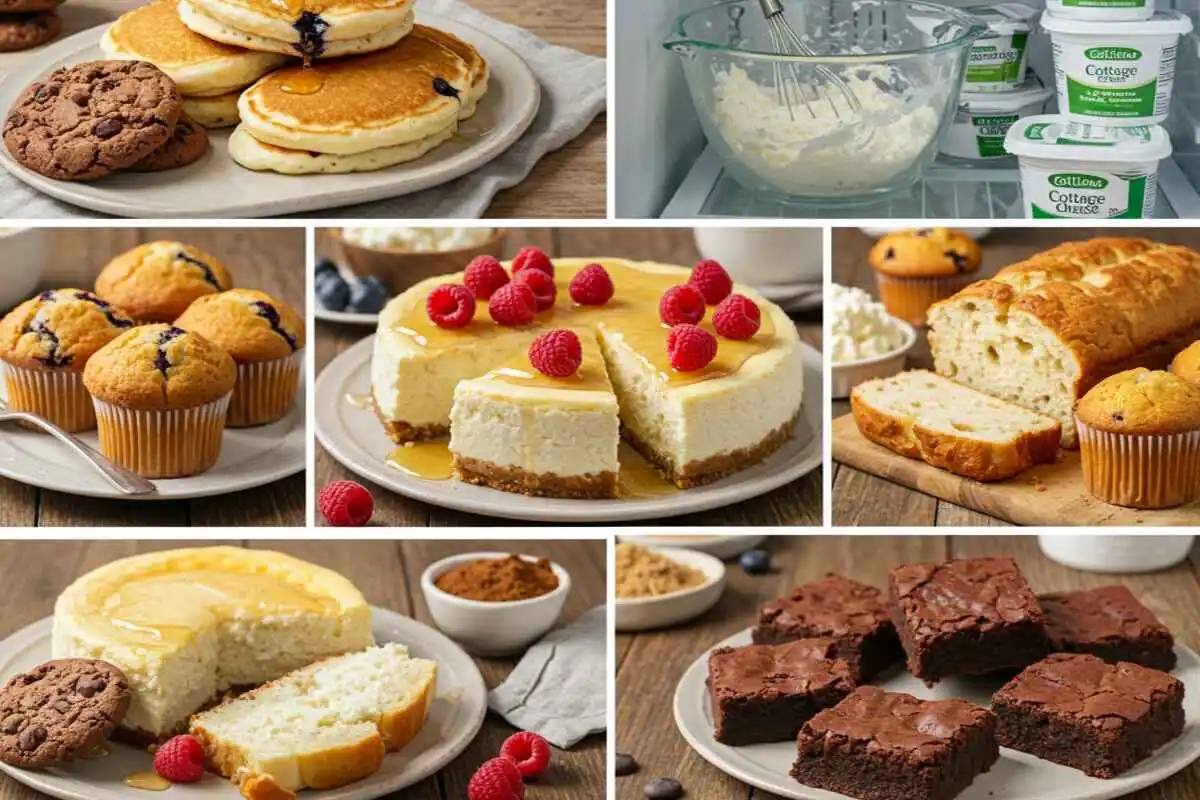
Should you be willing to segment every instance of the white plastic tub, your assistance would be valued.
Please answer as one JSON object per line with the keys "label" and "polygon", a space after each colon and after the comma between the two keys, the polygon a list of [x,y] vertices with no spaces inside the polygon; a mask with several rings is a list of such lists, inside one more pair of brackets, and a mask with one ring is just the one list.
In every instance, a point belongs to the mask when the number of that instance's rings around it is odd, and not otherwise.
{"label": "white plastic tub", "polygon": [[1005,92],[1019,89],[1025,83],[1028,59],[1028,42],[1036,9],[1019,3],[998,3],[989,5],[968,6],[962,10],[988,23],[988,32],[972,43],[964,75],[963,92]]}
{"label": "white plastic tub", "polygon": [[1045,104],[1054,93],[1053,88],[1045,87],[1034,77],[1030,77],[1020,90],[1003,93],[963,93],[954,119],[941,141],[941,155],[956,159],[974,161],[999,159],[1011,157],[1004,147],[1006,135],[1010,127],[1022,118],[1040,114],[1045,110]]}
{"label": "white plastic tub", "polygon": [[1151,19],[1124,22],[1094,21],[1058,17],[1050,13],[1042,15],[1041,24],[1051,35],[1059,111],[1072,120],[1131,126],[1157,124],[1167,119],[1174,79],[1179,37],[1190,32],[1193,26],[1190,17],[1175,11],[1158,11]]}
{"label": "white plastic tub", "polygon": [[1155,0],[1046,0],[1045,7],[1048,12],[1059,18],[1079,20],[1122,21],[1136,21],[1150,19],[1155,13]]}
{"label": "white plastic tub", "polygon": [[1007,151],[1018,157],[1025,213],[1028,218],[1091,219],[1140,219],[1153,217],[1159,162],[1171,155],[1172,147],[1166,132],[1160,126],[1114,127],[1077,123],[1056,115],[1026,117],[1010,127],[1005,144]]}

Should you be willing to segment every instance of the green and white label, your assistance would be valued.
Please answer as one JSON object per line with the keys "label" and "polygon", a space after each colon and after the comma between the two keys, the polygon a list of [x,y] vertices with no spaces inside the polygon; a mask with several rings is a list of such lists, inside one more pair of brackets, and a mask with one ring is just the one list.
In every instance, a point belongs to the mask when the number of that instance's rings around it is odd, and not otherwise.
{"label": "green and white label", "polygon": [[979,156],[983,158],[996,158],[1008,156],[1004,146],[1005,137],[1010,127],[1019,120],[1020,114],[1013,114],[978,116],[973,116],[972,121]]}
{"label": "green and white label", "polygon": [[1065,101],[1068,113],[1111,119],[1150,118],[1167,114],[1171,85],[1173,80],[1176,49],[1175,45],[1145,49],[1116,45],[1089,46],[1055,39],[1054,43],[1056,76],[1059,83],[1060,105]]}
{"label": "green and white label", "polygon": [[1062,219],[1083,218],[1140,219],[1152,213],[1156,182],[1155,175],[1125,175],[1096,171],[1051,171],[1031,170],[1023,175],[1023,190],[1030,217]]}
{"label": "green and white label", "polygon": [[1018,85],[1024,80],[1023,67],[1028,39],[1028,32],[994,35],[977,40],[973,45],[970,52],[965,77],[967,85],[994,84]]}
{"label": "green and white label", "polygon": [[1062,5],[1069,8],[1090,8],[1113,9],[1141,9],[1146,7],[1146,0],[1062,0]]}

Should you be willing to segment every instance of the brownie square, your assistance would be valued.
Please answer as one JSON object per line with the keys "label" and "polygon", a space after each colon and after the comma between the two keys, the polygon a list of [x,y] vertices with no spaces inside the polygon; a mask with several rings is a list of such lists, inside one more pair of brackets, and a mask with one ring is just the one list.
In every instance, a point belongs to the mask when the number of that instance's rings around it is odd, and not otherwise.
{"label": "brownie square", "polygon": [[913,564],[896,567],[890,572],[889,583],[891,613],[907,658],[908,671],[930,685],[948,676],[985,674],[1008,668],[1022,668],[1037,661],[1049,653],[1043,615],[1036,598],[1011,557],[990,557],[954,560],[939,564]]}
{"label": "brownie square", "polygon": [[1169,629],[1124,586],[1117,585],[1088,590],[1040,595],[1039,603],[1043,611],[1052,652],[1090,653],[1112,663],[1124,661],[1166,671],[1173,669],[1176,663],[1173,637]]}
{"label": "brownie square", "polygon": [[793,740],[804,723],[820,710],[835,705],[852,692],[855,686],[849,665],[843,660],[831,658],[835,643],[831,638],[799,640],[779,645],[752,645],[734,648],[720,648],[710,653],[708,683],[714,719],[714,738],[721,743],[735,746]]}
{"label": "brownie square", "polygon": [[989,710],[961,700],[926,701],[903,693],[890,693],[876,687],[861,687],[835,707],[821,712],[806,723],[798,737],[798,757],[790,773],[799,783],[865,800],[948,800],[958,795],[979,775],[989,770],[1000,756],[995,736],[996,718]]}
{"label": "brownie square", "polygon": [[758,622],[753,632],[753,641],[763,644],[778,643],[812,637],[829,637],[837,642],[835,656],[849,662],[856,682],[865,682],[904,657],[881,591],[876,588],[845,577],[830,574],[824,578],[793,589],[789,595],[766,604],[760,608]]}
{"label": "brownie square", "polygon": [[1183,704],[1184,684],[1167,673],[1126,662],[1110,664],[1091,654],[1055,654],[1023,671],[994,695],[992,708],[998,718],[997,737],[1001,745],[1080,770],[1097,778],[1113,778],[1134,766],[1183,732],[1185,718]]}

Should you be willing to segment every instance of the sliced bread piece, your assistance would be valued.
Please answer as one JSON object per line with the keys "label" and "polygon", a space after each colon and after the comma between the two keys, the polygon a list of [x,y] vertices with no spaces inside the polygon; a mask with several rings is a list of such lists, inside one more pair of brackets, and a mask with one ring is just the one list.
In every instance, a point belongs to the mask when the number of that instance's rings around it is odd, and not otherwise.
{"label": "sliced bread piece", "polygon": [[427,716],[436,688],[436,662],[409,657],[406,647],[393,643],[315,663],[192,717],[190,732],[202,742],[210,768],[231,779],[249,800],[281,800],[304,788],[333,789],[361,779],[379,770],[386,752],[402,749],[417,736]]}
{"label": "sliced bread piece", "polygon": [[995,398],[926,371],[911,371],[886,379],[869,381],[854,388],[851,397],[852,413],[863,436],[900,454],[978,481],[995,481],[1011,477],[1035,464],[1054,460],[1061,441],[1061,424],[1056,420]]}

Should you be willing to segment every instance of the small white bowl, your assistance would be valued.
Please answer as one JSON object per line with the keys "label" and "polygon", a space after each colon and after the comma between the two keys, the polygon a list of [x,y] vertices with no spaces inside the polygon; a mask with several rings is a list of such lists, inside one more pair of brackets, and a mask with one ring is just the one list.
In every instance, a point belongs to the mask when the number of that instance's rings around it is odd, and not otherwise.
{"label": "small white bowl", "polygon": [[646,547],[670,547],[683,548],[708,554],[725,561],[735,558],[747,551],[757,548],[768,537],[761,535],[727,534],[702,535],[665,533],[661,534],[619,534],[619,541],[635,544]]}
{"label": "small white bowl", "polygon": [[902,330],[904,337],[904,343],[894,351],[875,357],[848,362],[832,363],[831,368],[832,383],[831,390],[833,399],[843,399],[849,397],[853,388],[859,384],[869,380],[890,377],[904,370],[908,354],[917,343],[917,334],[913,326],[892,316],[892,323]]}
{"label": "small white bowl", "polygon": [[726,569],[721,560],[705,553],[682,548],[647,547],[647,549],[678,563],[700,570],[708,580],[702,585],[658,597],[634,598],[616,598],[615,603],[615,627],[618,632],[631,632],[664,628],[690,620],[706,612],[716,604],[724,591]]}
{"label": "small white bowl", "polygon": [[[435,586],[435,580],[441,575],[461,565],[478,560],[506,558],[510,552],[475,552],[452,556],[438,561],[427,568],[421,576],[421,587],[434,622],[440,630],[471,653],[483,656],[508,656],[522,652],[552,629],[559,617],[571,586],[570,574],[555,562],[550,564],[559,581],[558,587],[546,595],[526,600],[503,602],[484,602],[466,599],[445,592]],[[534,556],[520,555],[523,560],[534,562],[539,560]]]}

